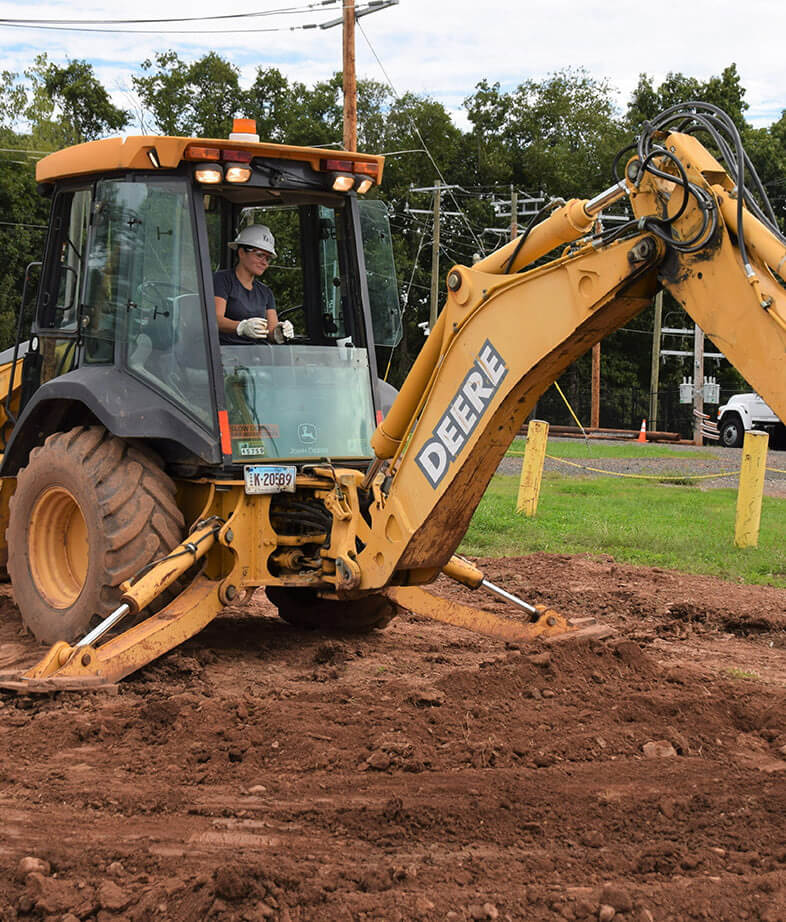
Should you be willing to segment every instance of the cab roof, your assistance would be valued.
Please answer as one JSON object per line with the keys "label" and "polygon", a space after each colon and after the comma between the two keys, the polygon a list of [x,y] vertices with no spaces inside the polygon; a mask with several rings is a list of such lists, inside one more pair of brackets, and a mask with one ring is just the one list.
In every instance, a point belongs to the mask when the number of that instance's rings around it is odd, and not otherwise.
{"label": "cab roof", "polygon": [[[323,169],[319,164],[326,159],[378,164],[377,183],[381,180],[384,157],[332,149],[293,146],[249,141],[158,136],[125,136],[92,141],[66,148],[46,156],[39,161],[36,168],[36,178],[39,183],[51,183],[60,180],[98,173],[136,169],[148,171],[159,169],[175,169],[182,162],[189,147],[197,147],[250,152],[253,157],[306,162],[316,171]],[[200,157],[188,156],[189,161]]]}

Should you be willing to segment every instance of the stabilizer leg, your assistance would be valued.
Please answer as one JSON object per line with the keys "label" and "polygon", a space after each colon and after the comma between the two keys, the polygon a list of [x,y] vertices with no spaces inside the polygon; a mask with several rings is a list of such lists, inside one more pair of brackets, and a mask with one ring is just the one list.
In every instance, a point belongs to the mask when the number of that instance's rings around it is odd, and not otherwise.
{"label": "stabilizer leg", "polygon": [[192,637],[212,621],[223,608],[219,595],[221,583],[200,576],[165,608],[133,627],[98,647],[87,645],[73,647],[62,642],[53,646],[43,660],[21,677],[0,681],[3,687],[29,692],[46,692],[59,690],[97,688],[113,684]]}
{"label": "stabilizer leg", "polygon": [[419,587],[390,587],[384,591],[388,596],[403,607],[417,614],[488,636],[514,643],[528,643],[539,637],[547,641],[572,637],[604,637],[612,633],[608,627],[587,622],[594,619],[582,619],[570,620],[552,610],[537,606],[538,618],[530,623],[522,623],[498,616],[490,612],[438,597]]}

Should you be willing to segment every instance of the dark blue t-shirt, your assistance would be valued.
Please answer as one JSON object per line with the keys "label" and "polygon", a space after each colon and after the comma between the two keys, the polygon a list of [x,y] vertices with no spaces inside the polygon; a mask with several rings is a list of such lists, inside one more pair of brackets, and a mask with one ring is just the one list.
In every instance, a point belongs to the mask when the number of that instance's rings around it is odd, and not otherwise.
{"label": "dark blue t-shirt", "polygon": [[[246,289],[238,279],[234,269],[216,271],[213,278],[215,296],[227,300],[225,315],[229,320],[238,321],[253,317],[267,318],[267,311],[276,309],[275,300],[271,289],[255,278],[251,291]],[[235,333],[219,332],[220,344],[248,344],[256,341],[250,338],[239,336]]]}

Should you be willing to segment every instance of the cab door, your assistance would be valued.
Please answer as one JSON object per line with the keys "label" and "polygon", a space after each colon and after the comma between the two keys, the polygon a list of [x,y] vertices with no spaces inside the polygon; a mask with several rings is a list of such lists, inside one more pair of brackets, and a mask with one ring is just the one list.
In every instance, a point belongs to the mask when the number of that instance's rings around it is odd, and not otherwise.
{"label": "cab door", "polygon": [[77,353],[79,308],[84,284],[85,264],[93,196],[92,187],[57,189],[53,202],[48,239],[33,331],[39,338],[39,353],[32,352],[28,363],[37,362],[39,366],[38,386],[73,369],[77,362]]}
{"label": "cab door", "polygon": [[88,250],[85,295],[81,315],[83,365],[113,364],[139,380],[169,402],[212,432],[216,418],[208,355],[205,299],[200,289],[196,238],[189,184],[182,178],[133,178],[104,180],[97,184],[92,233]]}

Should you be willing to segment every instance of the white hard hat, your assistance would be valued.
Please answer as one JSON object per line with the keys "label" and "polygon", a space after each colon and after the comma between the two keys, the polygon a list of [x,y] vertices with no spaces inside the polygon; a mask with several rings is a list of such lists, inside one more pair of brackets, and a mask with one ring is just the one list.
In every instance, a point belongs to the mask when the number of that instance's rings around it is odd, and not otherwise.
{"label": "white hard hat", "polygon": [[274,236],[268,226],[256,224],[244,228],[237,236],[235,240],[229,243],[230,249],[237,249],[239,245],[252,246],[271,254],[271,256],[276,257]]}

